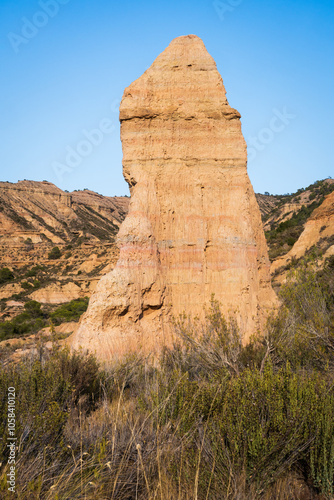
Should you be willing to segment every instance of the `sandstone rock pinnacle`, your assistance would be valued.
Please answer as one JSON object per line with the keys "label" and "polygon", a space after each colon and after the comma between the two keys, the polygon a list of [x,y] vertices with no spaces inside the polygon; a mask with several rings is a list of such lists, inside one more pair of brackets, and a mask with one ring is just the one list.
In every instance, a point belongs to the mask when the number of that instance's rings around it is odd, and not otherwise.
{"label": "sandstone rock pinnacle", "polygon": [[267,311],[275,301],[270,282],[268,255],[259,210],[247,172],[247,158],[246,145],[241,131],[240,114],[228,104],[222,79],[212,58],[208,53],[201,39],[194,35],[176,38],[144,74],[125,90],[120,108],[121,134],[123,153],[123,173],[132,193],[129,212],[118,233],[119,259],[114,270],[101,279],[90,301],[89,307],[72,339],[72,346],[88,348],[104,361],[131,351],[153,352],[172,339],[171,317],[184,313],[201,316],[213,293],[226,314],[234,313],[246,342],[250,335],[260,329]]}

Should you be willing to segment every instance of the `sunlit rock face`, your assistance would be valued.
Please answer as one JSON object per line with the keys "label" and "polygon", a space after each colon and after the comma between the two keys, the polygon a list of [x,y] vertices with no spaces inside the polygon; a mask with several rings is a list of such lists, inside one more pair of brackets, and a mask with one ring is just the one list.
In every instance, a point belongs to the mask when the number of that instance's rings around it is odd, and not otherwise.
{"label": "sunlit rock face", "polygon": [[[326,196],[322,204],[314,210],[304,226],[303,231],[289,252],[273,261],[271,268],[273,274],[284,267],[294,259],[300,259],[313,247],[319,247],[323,252],[323,261],[328,257],[334,254],[333,233],[334,235],[334,191]],[[286,277],[283,273],[280,277],[284,283]]]}
{"label": "sunlit rock face", "polygon": [[240,114],[229,106],[223,82],[213,59],[208,53],[201,39],[193,35],[176,38],[143,75],[125,90],[120,108],[121,134],[123,150],[123,173],[132,193],[129,212],[118,234],[120,256],[115,269],[101,279],[90,301],[89,307],[72,340],[73,347],[82,346],[96,352],[99,358],[106,361],[129,352],[158,352],[162,345],[172,341],[173,331],[171,324],[172,317],[184,313],[201,317],[213,294],[221,304],[224,314],[235,314],[245,341],[262,327],[264,319],[275,300],[270,284],[269,263],[259,209],[248,177],[246,144],[241,131]]}

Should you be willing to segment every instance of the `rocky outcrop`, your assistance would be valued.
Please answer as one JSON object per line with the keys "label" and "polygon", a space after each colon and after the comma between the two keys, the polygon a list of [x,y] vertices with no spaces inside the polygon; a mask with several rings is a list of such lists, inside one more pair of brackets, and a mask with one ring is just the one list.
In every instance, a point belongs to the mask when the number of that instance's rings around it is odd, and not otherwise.
{"label": "rocky outcrop", "polygon": [[39,302],[43,304],[62,304],[72,301],[70,300],[78,299],[84,297],[84,295],[80,287],[74,283],[68,283],[63,285],[56,283],[52,283],[44,288],[37,290],[30,294],[30,298]]}
{"label": "rocky outcrop", "polygon": [[0,300],[6,299],[11,297],[15,294],[18,294],[23,291],[23,288],[17,283],[8,283],[10,284],[3,285],[0,289]]}
{"label": "rocky outcrop", "polygon": [[279,201],[276,196],[268,194],[269,195],[267,195],[256,193],[256,199],[259,206],[262,218],[265,219],[276,209],[279,202]]}
{"label": "rocky outcrop", "polygon": [[102,278],[90,300],[89,307],[72,339],[72,347],[82,346],[96,353],[104,361],[131,351],[155,352],[172,339],[171,318],[182,313],[201,316],[212,295],[221,302],[224,313],[236,315],[245,341],[260,328],[267,311],[273,304],[275,297],[270,285],[269,262],[259,209],[246,170],[247,157],[245,140],[242,135],[239,113],[228,104],[222,79],[212,58],[199,37],[192,35],[175,39],[144,74],[125,90],[120,108],[121,134],[123,150],[123,174],[131,189],[131,201],[128,215],[122,225],[118,237],[120,256],[115,270]]}
{"label": "rocky outcrop", "polygon": [[[299,238],[287,254],[277,259],[272,263],[271,270],[273,274],[278,272],[280,268],[284,268],[293,259],[299,259],[305,255],[305,253],[313,247],[319,248],[323,253],[325,258],[334,254],[334,191],[328,195],[320,206],[314,210],[305,225],[304,229]],[[284,280],[285,275],[281,275],[281,281]]]}
{"label": "rocky outcrop", "polygon": [[[59,276],[63,273],[67,278],[69,273],[95,273],[94,268],[100,270],[112,262],[116,262],[118,255],[118,250],[115,244],[115,237],[128,209],[129,197],[106,197],[88,190],[66,193],[49,182],[19,181],[18,183],[0,182],[0,266],[18,269],[29,266],[42,265],[47,268],[56,263],[61,265],[57,270]],[[63,254],[63,258],[56,262],[48,260],[48,254],[54,246],[59,246]]]}

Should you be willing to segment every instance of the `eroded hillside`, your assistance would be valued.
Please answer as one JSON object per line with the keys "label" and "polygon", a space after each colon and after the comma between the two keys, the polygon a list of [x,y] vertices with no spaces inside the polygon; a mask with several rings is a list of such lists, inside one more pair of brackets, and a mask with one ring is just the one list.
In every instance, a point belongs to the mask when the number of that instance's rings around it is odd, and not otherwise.
{"label": "eroded hillside", "polygon": [[[48,182],[21,181],[15,184],[4,182],[0,182],[0,269],[10,269],[11,275],[5,273],[0,284],[1,317],[3,321],[10,320],[23,312],[27,313],[24,307],[26,302],[33,300],[41,303],[46,315],[58,306],[69,302],[74,299],[83,299],[89,297],[100,277],[113,268],[118,256],[118,250],[115,244],[115,237],[128,209],[129,197],[106,197],[87,190],[67,193]],[[21,327],[22,334],[26,328]]]}
{"label": "eroded hillside", "polygon": [[297,241],[304,229],[305,224],[312,214],[324,201],[327,195],[334,191],[334,179],[327,179],[318,181],[306,188],[299,189],[296,193],[284,195],[270,195],[256,194],[260,208],[271,261],[288,253]]}
{"label": "eroded hillside", "polygon": [[269,252],[269,256],[272,262],[271,266],[272,282],[275,288],[284,282],[290,269],[297,267],[305,257],[312,257],[320,268],[334,253],[334,179],[326,179],[315,183],[304,189],[299,189],[296,193],[279,196],[257,194],[257,198],[261,211]]}

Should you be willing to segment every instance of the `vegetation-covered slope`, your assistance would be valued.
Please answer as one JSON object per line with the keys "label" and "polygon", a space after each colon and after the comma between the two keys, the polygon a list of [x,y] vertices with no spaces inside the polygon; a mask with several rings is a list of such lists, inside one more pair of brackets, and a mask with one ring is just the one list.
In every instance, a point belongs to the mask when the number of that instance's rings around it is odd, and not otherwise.
{"label": "vegetation-covered slope", "polygon": [[306,188],[299,189],[296,193],[285,195],[256,195],[260,208],[269,250],[269,256],[271,260],[286,254],[296,242],[303,231],[305,224],[315,209],[319,207],[324,201],[325,197],[334,191],[334,180],[330,179],[318,181]]}

